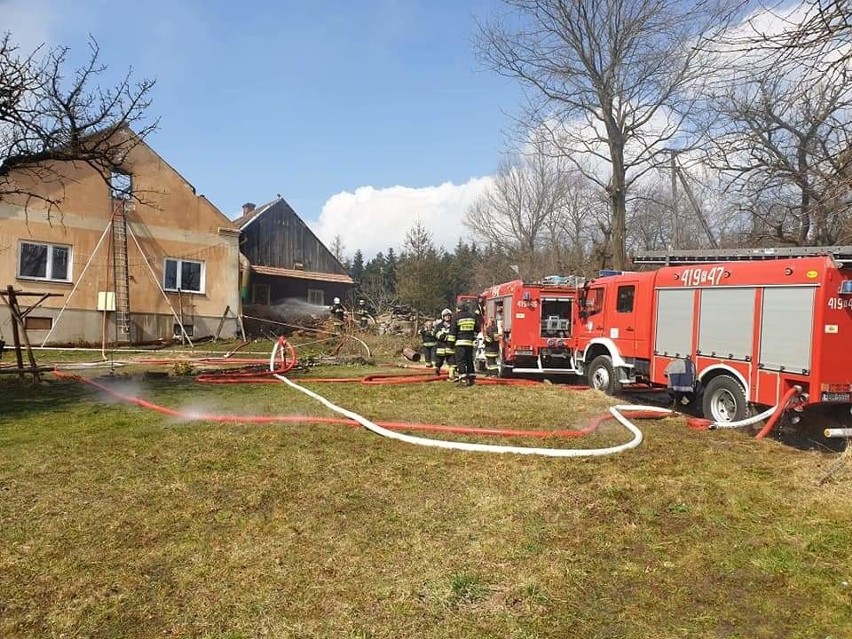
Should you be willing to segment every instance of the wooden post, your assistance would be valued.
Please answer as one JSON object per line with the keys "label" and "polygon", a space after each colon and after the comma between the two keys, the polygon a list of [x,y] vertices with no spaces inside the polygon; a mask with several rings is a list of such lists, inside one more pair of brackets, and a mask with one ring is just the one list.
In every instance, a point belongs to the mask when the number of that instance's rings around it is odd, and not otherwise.
{"label": "wooden post", "polygon": [[[21,342],[21,336],[26,347],[28,360],[35,380],[38,381],[40,376],[38,367],[30,344],[25,326],[24,314],[22,314],[18,305],[16,294],[12,285],[7,286],[8,299],[7,303],[13,318],[12,328],[16,349],[16,356],[21,378],[24,370]],[[20,335],[17,328],[20,327]],[[44,296],[40,302],[46,298]]]}
{"label": "wooden post", "polygon": [[19,377],[23,380],[23,360],[20,339],[18,329],[18,315],[15,310],[16,303],[15,292],[12,285],[8,285],[7,290],[7,297],[6,301],[10,311],[12,329],[13,341],[15,348]]}
{"label": "wooden post", "polygon": [[246,340],[242,316],[232,312],[229,305],[227,305],[220,319],[213,341],[214,343],[218,341],[223,326],[229,314],[235,319],[243,341],[244,343]]}
{"label": "wooden post", "polygon": [[218,341],[223,325],[230,310],[230,306],[226,304],[226,307],[220,319],[213,341],[214,343]]}

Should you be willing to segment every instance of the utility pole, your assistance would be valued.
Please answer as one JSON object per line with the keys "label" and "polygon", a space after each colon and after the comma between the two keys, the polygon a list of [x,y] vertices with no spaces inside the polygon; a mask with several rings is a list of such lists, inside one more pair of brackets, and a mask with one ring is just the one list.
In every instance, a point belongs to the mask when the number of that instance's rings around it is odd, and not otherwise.
{"label": "utility pole", "polygon": [[683,170],[680,166],[676,159],[676,151],[672,150],[671,155],[672,186],[674,225],[674,233],[673,248],[680,248],[680,236],[678,223],[676,194],[677,182],[678,178],[697,217],[708,239],[709,244],[713,249],[718,248],[718,243],[686,178]]}
{"label": "utility pole", "polygon": [[677,185],[676,151],[672,148],[670,157],[671,177],[672,229],[671,248],[675,250],[680,249],[680,240],[678,212]]}

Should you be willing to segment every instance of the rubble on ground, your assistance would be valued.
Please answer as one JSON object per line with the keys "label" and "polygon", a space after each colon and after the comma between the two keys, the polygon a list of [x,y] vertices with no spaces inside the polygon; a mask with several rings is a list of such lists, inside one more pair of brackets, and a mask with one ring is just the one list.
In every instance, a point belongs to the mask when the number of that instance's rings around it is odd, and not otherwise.
{"label": "rubble on ground", "polygon": [[383,335],[416,336],[420,327],[425,322],[433,321],[433,318],[423,314],[411,307],[406,305],[395,305],[387,312],[379,315],[376,319],[379,334]]}

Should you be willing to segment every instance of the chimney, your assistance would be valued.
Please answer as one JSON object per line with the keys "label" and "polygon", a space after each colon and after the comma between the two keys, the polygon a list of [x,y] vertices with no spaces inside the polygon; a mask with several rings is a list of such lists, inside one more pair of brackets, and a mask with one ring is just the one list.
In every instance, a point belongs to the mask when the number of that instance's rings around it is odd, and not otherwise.
{"label": "chimney", "polygon": [[242,215],[245,216],[249,214],[256,208],[255,204],[251,202],[248,202],[242,205]]}

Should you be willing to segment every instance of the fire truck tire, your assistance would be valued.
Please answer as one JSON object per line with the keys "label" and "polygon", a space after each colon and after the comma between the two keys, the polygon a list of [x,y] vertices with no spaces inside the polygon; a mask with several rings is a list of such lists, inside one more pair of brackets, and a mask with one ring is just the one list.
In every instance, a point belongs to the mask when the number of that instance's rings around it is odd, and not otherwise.
{"label": "fire truck tire", "polygon": [[617,373],[612,363],[611,357],[607,355],[601,355],[593,359],[588,369],[588,383],[591,388],[602,391],[609,395],[615,395],[621,391],[622,385],[618,378]]}
{"label": "fire truck tire", "polygon": [[706,386],[703,393],[702,410],[705,418],[710,419],[721,424],[740,421],[746,418],[748,410],[747,402],[744,389],[738,381],[727,375],[721,375],[712,379]]}

